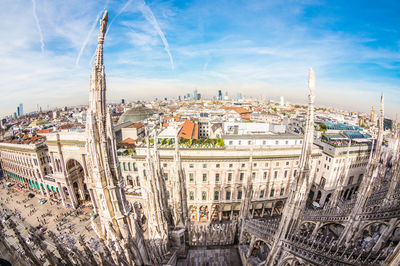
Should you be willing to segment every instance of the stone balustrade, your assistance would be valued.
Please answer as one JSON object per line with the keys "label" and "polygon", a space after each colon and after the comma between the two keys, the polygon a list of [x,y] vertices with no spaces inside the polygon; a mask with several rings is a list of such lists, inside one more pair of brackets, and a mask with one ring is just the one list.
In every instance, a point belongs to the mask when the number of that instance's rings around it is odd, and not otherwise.
{"label": "stone balustrade", "polygon": [[383,265],[384,261],[392,247],[390,246],[378,252],[367,252],[361,248],[357,248],[354,246],[348,246],[346,247],[342,245],[339,246],[334,238],[324,237],[317,237],[303,236],[298,234],[296,235],[290,235],[284,242],[283,246],[285,250],[310,262],[319,265],[366,265],[364,266],[373,265]]}
{"label": "stone balustrade", "polygon": [[256,236],[257,237],[266,241],[271,241],[279,225],[279,222],[281,217],[279,215],[278,217],[274,217],[265,219],[256,219],[246,220],[244,225],[247,231],[251,234]]}

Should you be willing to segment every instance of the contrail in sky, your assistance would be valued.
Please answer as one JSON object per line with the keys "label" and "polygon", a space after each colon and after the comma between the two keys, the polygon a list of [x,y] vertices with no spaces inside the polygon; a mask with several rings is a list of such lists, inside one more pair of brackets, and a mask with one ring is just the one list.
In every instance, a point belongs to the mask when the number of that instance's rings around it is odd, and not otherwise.
{"label": "contrail in sky", "polygon": [[[128,0],[125,4],[120,10],[114,18],[112,19],[107,28],[106,35],[107,37],[107,34],[109,31],[111,27],[111,26],[116,19],[121,15],[132,1],[133,0]],[[95,51],[92,56],[90,61],[89,64],[91,66],[93,61],[96,54],[96,51]],[[108,1],[107,2],[108,4]]]}
{"label": "contrail in sky", "polygon": [[107,34],[111,27],[111,26],[116,19],[122,14],[132,1],[133,0],[128,0],[125,4],[120,10],[117,14],[112,20],[107,28],[107,30],[106,34]]}
{"label": "contrail in sky", "polygon": [[143,15],[148,22],[155,28],[159,35],[162,40],[165,49],[168,54],[170,60],[171,68],[174,69],[174,64],[173,60],[169,47],[169,45],[162,30],[161,29],[157,20],[148,5],[147,6],[144,0],[140,9]]}
{"label": "contrail in sky", "polygon": [[44,53],[44,48],[45,48],[43,35],[41,27],[37,16],[36,9],[36,0],[32,0],[33,8],[33,13],[34,19],[36,23],[37,28],[39,32],[41,44],[41,49],[43,55]]}
{"label": "contrail in sky", "polygon": [[108,4],[109,0],[107,0],[104,6],[103,10],[99,11],[95,20],[92,24],[91,28],[87,35],[85,40],[84,41],[81,47],[75,62],[75,65],[78,65],[79,62],[83,52],[86,47],[89,40],[99,20],[101,15],[106,8]]}

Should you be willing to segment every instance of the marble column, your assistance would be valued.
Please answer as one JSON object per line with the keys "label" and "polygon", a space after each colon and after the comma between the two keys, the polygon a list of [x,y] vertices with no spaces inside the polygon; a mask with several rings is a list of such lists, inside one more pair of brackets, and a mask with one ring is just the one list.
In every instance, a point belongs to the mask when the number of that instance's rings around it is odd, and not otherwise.
{"label": "marble column", "polygon": [[75,208],[78,206],[78,202],[75,194],[73,189],[69,186],[67,186],[67,188],[70,198],[72,206]]}
{"label": "marble column", "polygon": [[91,200],[93,207],[94,212],[97,214],[99,213],[98,211],[98,207],[95,196],[93,192],[93,189],[89,189],[89,192]]}
{"label": "marble column", "polygon": [[63,187],[62,187],[61,183],[58,183],[58,189],[60,193],[62,202],[63,205],[66,206],[66,202],[64,201],[66,201],[66,197],[64,193]]}

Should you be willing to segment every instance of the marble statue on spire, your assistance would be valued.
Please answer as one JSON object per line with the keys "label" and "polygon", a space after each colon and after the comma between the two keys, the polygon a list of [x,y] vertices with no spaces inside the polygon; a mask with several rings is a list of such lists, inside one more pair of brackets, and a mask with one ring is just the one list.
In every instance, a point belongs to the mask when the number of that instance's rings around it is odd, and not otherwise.
{"label": "marble statue on spire", "polygon": [[266,265],[275,265],[278,259],[282,249],[283,242],[289,233],[292,233],[297,226],[301,217],[301,215],[306,206],[307,196],[310,190],[313,181],[312,166],[312,152],[314,133],[314,121],[315,77],[314,71],[310,67],[308,83],[309,92],[308,99],[309,99],[308,106],[307,118],[303,140],[302,152],[300,157],[299,172],[294,178],[290,186],[290,189],[286,203],[282,212],[282,216],[274,237],[274,242],[267,260]]}

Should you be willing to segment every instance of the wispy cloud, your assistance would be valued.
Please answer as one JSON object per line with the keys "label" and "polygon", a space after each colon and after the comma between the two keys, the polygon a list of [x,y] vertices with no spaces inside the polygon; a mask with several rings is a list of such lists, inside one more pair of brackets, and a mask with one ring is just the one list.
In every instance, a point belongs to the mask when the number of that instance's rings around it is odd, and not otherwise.
{"label": "wispy cloud", "polygon": [[152,25],[159,35],[164,45],[164,47],[169,57],[172,70],[174,69],[174,63],[172,55],[170,51],[169,45],[165,36],[162,30],[161,29],[159,24],[153,13],[148,5],[143,1],[140,6],[140,9],[143,15],[148,22]]}
{"label": "wispy cloud", "polygon": [[95,28],[99,21],[101,15],[106,8],[107,8],[109,0],[107,0],[102,10],[99,11],[94,21],[93,22],[89,32],[88,33],[80,49],[75,62],[75,65],[78,65],[79,62],[83,52],[86,47],[89,40],[92,35]]}
{"label": "wispy cloud", "polygon": [[32,0],[32,9],[33,15],[36,25],[38,31],[40,36],[41,48],[42,54],[44,54],[44,50],[45,46],[44,41],[42,30],[40,25],[39,20],[37,16],[36,7],[36,0]]}
{"label": "wispy cloud", "polygon": [[108,26],[106,34],[106,36],[108,32],[109,32],[112,25],[117,18],[125,11],[127,7],[131,4],[132,0],[128,0],[124,5],[118,12],[114,18],[112,19]]}

